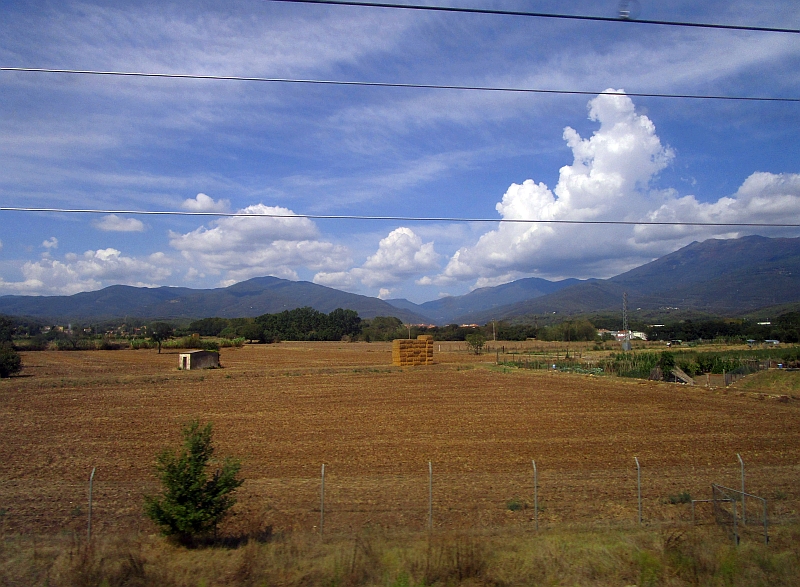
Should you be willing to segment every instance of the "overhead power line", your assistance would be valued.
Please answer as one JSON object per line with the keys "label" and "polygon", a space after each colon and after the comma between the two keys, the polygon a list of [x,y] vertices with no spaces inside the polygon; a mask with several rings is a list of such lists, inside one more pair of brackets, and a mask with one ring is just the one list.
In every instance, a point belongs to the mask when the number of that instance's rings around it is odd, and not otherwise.
{"label": "overhead power line", "polygon": [[379,216],[359,215],[326,215],[316,214],[270,213],[191,211],[168,210],[162,211],[142,210],[80,209],[58,208],[11,207],[0,207],[0,212],[62,213],[79,214],[109,214],[159,216],[181,216],[251,218],[294,219],[334,220],[383,221],[426,222],[550,224],[585,225],[659,226],[722,227],[796,228],[800,227],[800,223],[711,222],[659,221],[593,220],[548,219],[512,219],[452,217]]}
{"label": "overhead power line", "polygon": [[443,6],[364,2],[349,0],[269,0],[276,2],[372,7],[428,11],[494,15],[528,17],[586,21],[648,24],[653,25],[744,31],[800,34],[800,29],[794,29],[745,25],[733,25],[713,23],[704,23],[677,21],[669,21],[581,15],[559,14],[522,11],[513,11],[477,8],[449,7]]}
{"label": "overhead power line", "polygon": [[[489,86],[479,86],[361,81],[290,78],[275,78],[252,76],[213,75],[174,73],[114,71],[66,69],[21,67],[0,67],[0,71],[7,72],[40,73],[155,78],[225,81],[285,83],[392,88],[475,91],[571,95],[582,95],[617,94],[613,92],[593,90],[575,90]],[[633,97],[641,97],[685,99],[798,103],[800,98],[794,97],[745,96],[634,92],[623,92],[618,94]]]}

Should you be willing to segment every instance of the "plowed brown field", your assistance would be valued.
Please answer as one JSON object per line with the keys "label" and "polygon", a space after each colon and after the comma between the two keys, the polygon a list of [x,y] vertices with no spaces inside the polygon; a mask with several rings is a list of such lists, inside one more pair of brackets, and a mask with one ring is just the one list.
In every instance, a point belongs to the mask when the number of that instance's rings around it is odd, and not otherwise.
{"label": "plowed brown field", "polygon": [[[319,466],[326,463],[326,528],[344,530],[370,524],[424,529],[428,514],[428,461],[433,463],[434,523],[439,527],[531,525],[533,493],[531,458],[539,468],[540,523],[546,526],[566,523],[633,524],[637,516],[635,455],[641,462],[645,521],[687,519],[689,506],[664,503],[669,496],[688,490],[694,498],[709,498],[711,482],[739,487],[738,452],[747,464],[747,491],[770,498],[770,514],[777,520],[796,515],[800,493],[800,401],[781,402],[735,393],[632,380],[496,368],[492,356],[468,356],[461,345],[437,343],[433,367],[392,368],[389,343],[285,343],[222,350],[220,370],[178,372],[176,351],[42,352],[23,354],[24,376],[0,381],[0,526],[10,532],[54,532],[85,528],[88,473],[96,466],[94,526],[100,533],[153,528],[141,515],[142,494],[159,489],[153,475],[154,456],[160,449],[180,443],[180,425],[193,418],[213,422],[218,454],[239,456],[245,480],[231,525],[240,529],[269,523],[278,528],[311,529],[319,523]],[[508,503],[515,500],[529,506],[513,512]]]}

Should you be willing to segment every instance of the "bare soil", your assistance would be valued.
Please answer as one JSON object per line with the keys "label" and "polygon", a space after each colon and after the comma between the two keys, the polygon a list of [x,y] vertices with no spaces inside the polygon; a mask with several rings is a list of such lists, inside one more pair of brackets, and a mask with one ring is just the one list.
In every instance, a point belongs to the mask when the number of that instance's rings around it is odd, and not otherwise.
{"label": "bare soil", "polygon": [[50,533],[85,529],[89,472],[96,466],[93,527],[100,533],[155,530],[142,514],[142,494],[159,491],[153,472],[154,457],[161,449],[179,445],[181,425],[192,419],[213,422],[218,455],[240,457],[244,482],[228,530],[247,531],[270,525],[277,529],[313,529],[319,524],[320,468],[326,464],[325,528],[332,531],[377,526],[423,529],[428,522],[428,461],[433,468],[433,520],[436,527],[453,528],[534,524],[532,458],[539,471],[540,526],[569,524],[624,525],[637,522],[635,456],[641,462],[645,520],[649,523],[689,518],[689,505],[669,505],[668,497],[687,490],[695,498],[709,498],[711,482],[740,487],[738,452],[747,464],[747,491],[768,498],[772,521],[796,518],[800,499],[800,400],[779,401],[731,390],[708,390],[654,382],[511,369],[494,366],[494,354],[470,355],[461,343],[435,343],[435,366],[402,368],[392,367],[390,343],[283,343],[222,350],[220,370],[178,371],[177,352],[136,351],[24,352],[22,376],[0,381],[0,529],[7,532]]}

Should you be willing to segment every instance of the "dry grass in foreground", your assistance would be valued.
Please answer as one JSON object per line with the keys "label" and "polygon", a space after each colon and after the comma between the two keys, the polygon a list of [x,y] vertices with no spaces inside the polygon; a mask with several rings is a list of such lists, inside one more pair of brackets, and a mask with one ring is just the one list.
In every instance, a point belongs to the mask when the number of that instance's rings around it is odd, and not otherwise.
{"label": "dry grass in foreground", "polygon": [[468,533],[391,533],[369,528],[356,535],[340,535],[322,540],[316,535],[296,533],[277,535],[264,542],[252,541],[237,548],[182,549],[154,536],[131,535],[102,538],[90,548],[69,536],[43,538],[26,536],[3,537],[0,547],[0,584],[10,586],[140,587],[155,586],[326,586],[499,585],[667,585],[796,586],[800,570],[800,526],[781,526],[768,546],[750,540],[735,548],[716,527],[651,528],[609,531],[566,529],[554,532],[526,533],[507,529]]}

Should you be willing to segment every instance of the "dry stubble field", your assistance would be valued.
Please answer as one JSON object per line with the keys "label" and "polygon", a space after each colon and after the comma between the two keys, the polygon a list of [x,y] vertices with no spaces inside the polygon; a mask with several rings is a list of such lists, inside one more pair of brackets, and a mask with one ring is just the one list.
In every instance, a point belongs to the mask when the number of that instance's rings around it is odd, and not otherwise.
{"label": "dry stubble field", "polygon": [[[545,527],[575,524],[623,526],[635,523],[637,514],[635,455],[642,464],[645,521],[688,520],[689,506],[664,503],[669,496],[688,490],[696,498],[710,497],[711,482],[739,487],[737,452],[747,463],[748,491],[769,498],[773,521],[796,518],[800,493],[800,401],[783,403],[755,396],[633,380],[496,368],[492,356],[469,356],[460,344],[437,343],[434,367],[392,368],[391,345],[380,343],[283,343],[222,350],[222,370],[178,372],[176,351],[40,352],[24,354],[24,376],[0,381],[0,524],[7,533],[55,533],[85,528],[88,474],[96,466],[94,524],[97,533],[155,530],[142,515],[142,494],[159,489],[153,475],[154,456],[161,448],[179,444],[181,425],[192,418],[213,422],[218,454],[239,456],[245,480],[228,531],[248,531],[271,524],[275,529],[313,530],[319,522],[319,476],[321,463],[326,465],[326,529],[335,532],[378,526],[423,529],[428,521],[428,460],[433,463],[434,524],[438,529],[533,525],[532,458],[539,467],[540,524]],[[507,505],[514,500],[529,507],[513,512]]]}

